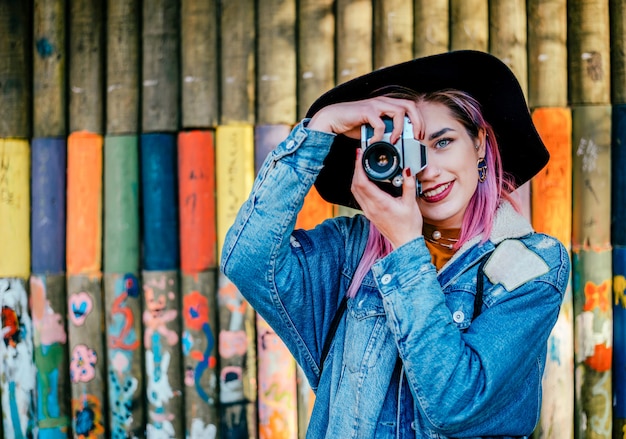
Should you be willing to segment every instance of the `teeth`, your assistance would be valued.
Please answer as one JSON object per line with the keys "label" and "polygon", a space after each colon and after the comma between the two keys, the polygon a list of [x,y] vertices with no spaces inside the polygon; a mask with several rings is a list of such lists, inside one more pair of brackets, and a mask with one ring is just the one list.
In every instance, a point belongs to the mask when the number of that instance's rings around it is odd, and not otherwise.
{"label": "teeth", "polygon": [[450,183],[446,183],[446,184],[439,186],[436,188],[432,190],[423,193],[423,196],[428,197],[428,198],[433,197],[445,191],[450,185]]}

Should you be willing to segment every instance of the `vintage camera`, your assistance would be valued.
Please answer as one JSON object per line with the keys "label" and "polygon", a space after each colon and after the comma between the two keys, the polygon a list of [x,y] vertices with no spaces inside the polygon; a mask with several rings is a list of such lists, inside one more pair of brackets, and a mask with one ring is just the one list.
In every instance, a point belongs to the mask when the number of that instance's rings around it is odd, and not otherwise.
{"label": "vintage camera", "polygon": [[[402,134],[398,141],[394,144],[390,144],[390,138],[393,127],[393,119],[386,117],[382,118],[385,124],[385,131],[382,140],[370,144],[368,140],[375,134],[373,129],[369,124],[361,125],[361,146],[363,150],[362,161],[365,172],[370,179],[376,182],[388,182],[397,188],[401,187],[403,179],[402,170],[407,167],[411,169],[411,174],[415,175],[427,166],[426,146],[414,138],[413,126],[409,118],[405,116]],[[418,194],[420,189],[418,184]]]}

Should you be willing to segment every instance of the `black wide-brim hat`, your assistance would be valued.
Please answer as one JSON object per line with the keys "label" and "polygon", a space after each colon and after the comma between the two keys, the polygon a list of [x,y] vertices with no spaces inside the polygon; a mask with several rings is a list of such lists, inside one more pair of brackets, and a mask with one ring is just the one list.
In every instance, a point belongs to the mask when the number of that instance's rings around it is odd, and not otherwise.
{"label": "black wide-brim hat", "polygon": [[[480,103],[485,120],[490,123],[496,135],[504,171],[512,176],[516,187],[528,181],[546,165],[549,159],[549,154],[534,126],[523,92],[513,72],[498,58],[488,53],[469,50],[460,50],[420,58],[374,71],[339,85],[324,94],[315,101],[307,112],[307,117],[311,117],[322,108],[334,103],[360,100],[374,96],[379,89],[390,86],[400,86],[426,93],[444,89],[457,89],[468,93]],[[354,171],[355,151],[361,141],[342,135],[337,135],[315,184],[322,198],[331,203],[358,208],[350,188]]]}

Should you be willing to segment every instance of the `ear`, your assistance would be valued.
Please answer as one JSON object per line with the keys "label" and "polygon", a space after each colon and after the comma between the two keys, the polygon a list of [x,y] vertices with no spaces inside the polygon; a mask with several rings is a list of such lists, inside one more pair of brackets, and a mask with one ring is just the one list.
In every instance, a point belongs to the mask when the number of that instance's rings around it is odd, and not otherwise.
{"label": "ear", "polygon": [[485,130],[484,129],[480,129],[478,134],[475,140],[475,146],[477,146],[476,150],[478,157],[485,157],[487,135]]}

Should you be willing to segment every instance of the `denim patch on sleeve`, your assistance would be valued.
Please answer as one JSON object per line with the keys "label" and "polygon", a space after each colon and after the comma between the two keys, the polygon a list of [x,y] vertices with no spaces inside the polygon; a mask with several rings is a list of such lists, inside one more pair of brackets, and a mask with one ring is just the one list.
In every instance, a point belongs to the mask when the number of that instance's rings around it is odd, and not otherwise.
{"label": "denim patch on sleeve", "polygon": [[517,240],[507,240],[498,245],[496,249],[484,267],[484,271],[492,284],[502,284],[507,291],[512,291],[527,282],[535,278],[548,273],[549,268],[545,261],[533,251],[529,249],[521,242]]}

